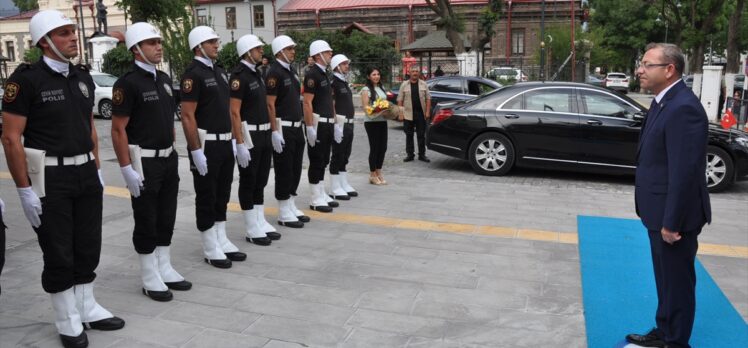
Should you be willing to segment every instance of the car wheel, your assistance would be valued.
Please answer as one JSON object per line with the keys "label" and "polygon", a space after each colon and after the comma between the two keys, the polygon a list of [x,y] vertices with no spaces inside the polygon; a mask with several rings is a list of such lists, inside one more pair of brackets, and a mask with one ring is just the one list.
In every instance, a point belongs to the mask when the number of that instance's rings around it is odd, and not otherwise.
{"label": "car wheel", "polygon": [[498,176],[504,175],[509,172],[514,163],[514,149],[512,144],[507,137],[501,134],[493,132],[480,134],[472,143],[469,149],[468,159],[475,172],[481,175]]}
{"label": "car wheel", "polygon": [[175,116],[175,120],[180,121],[181,121],[181,103],[178,103],[176,106]]}
{"label": "car wheel", "polygon": [[111,100],[105,99],[104,99],[100,101],[99,106],[99,115],[104,119],[111,119],[112,115],[112,104]]}
{"label": "car wheel", "polygon": [[707,149],[706,168],[706,173],[707,185],[709,192],[719,192],[724,190],[733,184],[735,178],[734,173],[734,164],[732,159],[728,153],[722,149],[711,144]]}

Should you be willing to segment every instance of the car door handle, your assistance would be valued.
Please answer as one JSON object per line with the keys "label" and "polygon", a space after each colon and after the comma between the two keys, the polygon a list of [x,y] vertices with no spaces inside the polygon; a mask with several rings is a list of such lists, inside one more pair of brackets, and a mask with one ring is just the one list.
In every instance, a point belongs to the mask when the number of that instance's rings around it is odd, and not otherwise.
{"label": "car door handle", "polygon": [[592,120],[592,119],[587,121],[587,124],[592,125],[602,125],[602,122],[598,120]]}
{"label": "car door handle", "polygon": [[519,115],[515,114],[508,114],[504,115],[505,118],[510,119],[515,119],[519,118]]}

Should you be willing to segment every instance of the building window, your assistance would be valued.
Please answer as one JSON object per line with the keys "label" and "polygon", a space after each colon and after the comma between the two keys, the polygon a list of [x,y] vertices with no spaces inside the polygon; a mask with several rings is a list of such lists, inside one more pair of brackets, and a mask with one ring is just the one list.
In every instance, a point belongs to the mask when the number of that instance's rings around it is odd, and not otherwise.
{"label": "building window", "polygon": [[32,44],[32,40],[28,40],[27,43],[28,50],[29,49],[31,49],[35,46]]}
{"label": "building window", "polygon": [[207,10],[203,8],[198,8],[197,10],[196,8],[197,25],[199,26],[204,25],[208,25],[207,16]]}
{"label": "building window", "polygon": [[262,5],[254,5],[253,8],[254,23],[254,27],[259,28],[263,28],[265,27],[265,23],[264,6]]}
{"label": "building window", "polygon": [[230,30],[235,29],[236,29],[236,8],[234,7],[225,7],[226,29]]}
{"label": "building window", "polygon": [[15,51],[14,44],[12,41],[6,41],[5,46],[7,54],[7,59],[8,57],[9,61],[16,61],[15,55]]}
{"label": "building window", "polygon": [[512,55],[524,55],[525,51],[524,49],[525,43],[525,33],[524,29],[513,29],[511,35],[512,33]]}

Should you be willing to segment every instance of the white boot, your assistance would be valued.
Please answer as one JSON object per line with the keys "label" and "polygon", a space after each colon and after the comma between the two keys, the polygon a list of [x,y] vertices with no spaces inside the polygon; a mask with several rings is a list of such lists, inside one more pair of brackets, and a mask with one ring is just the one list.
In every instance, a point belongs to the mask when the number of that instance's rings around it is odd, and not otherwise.
{"label": "white boot", "polygon": [[339,207],[339,203],[332,198],[327,193],[325,189],[325,183],[324,181],[320,181],[318,185],[319,194],[325,201],[329,207],[334,208]]}
{"label": "white boot", "polygon": [[150,298],[154,300],[164,302],[172,300],[173,296],[169,289],[162,279],[158,267],[158,261],[154,252],[150,254],[139,254],[141,270],[141,277],[143,285],[143,293]]}
{"label": "white boot", "polygon": [[217,239],[221,249],[223,250],[224,254],[229,253],[234,253],[239,251],[238,247],[236,247],[233,243],[229,241],[226,235],[226,221],[217,221],[214,226],[216,231]]}
{"label": "white boot", "polygon": [[350,198],[345,190],[343,189],[342,184],[343,177],[338,174],[331,174],[330,177],[331,181],[331,185],[330,194],[336,199],[348,200]]}
{"label": "white boot", "polygon": [[293,213],[297,218],[300,216],[304,216],[304,212],[297,208],[295,204],[295,196],[291,195],[289,201],[290,201],[290,205],[292,209]]}
{"label": "white boot", "polygon": [[246,229],[246,236],[250,238],[263,238],[267,237],[266,233],[261,230],[258,224],[257,216],[258,210],[256,205],[255,208],[251,210],[244,210],[243,213]]}
{"label": "white boot", "polygon": [[73,287],[64,291],[50,294],[51,295],[52,305],[55,312],[55,325],[57,328],[59,334],[67,336],[76,337],[80,335],[83,331],[82,321],[76,303],[76,298]]}
{"label": "white boot", "polygon": [[344,191],[346,191],[347,195],[351,197],[355,197],[359,195],[358,194],[354,188],[349,184],[347,176],[347,172],[343,171],[340,171],[339,173],[341,180],[341,185]]}
{"label": "white boot", "polygon": [[324,212],[331,212],[333,208],[329,207],[325,198],[327,196],[322,186],[322,182],[316,184],[309,183],[311,200],[310,204],[310,208],[317,211]]}
{"label": "white boot", "polygon": [[216,230],[216,226],[214,226],[209,229],[205,231],[201,232],[202,242],[204,257],[208,260],[223,260],[227,259],[219,243]]}
{"label": "white boot", "polygon": [[[278,216],[278,224],[282,226],[292,227],[297,228],[303,227],[304,223],[299,220],[294,212],[294,207],[291,198],[287,200],[278,200],[279,209]],[[293,198],[293,196],[290,197]]]}
{"label": "white boot", "polygon": [[276,232],[276,230],[273,226],[269,224],[265,217],[264,210],[264,205],[254,205],[254,207],[257,224],[260,230],[265,233],[272,232]]}
{"label": "white boot", "polygon": [[93,282],[86,284],[79,284],[74,286],[74,291],[78,308],[81,318],[81,322],[88,326],[90,323],[114,317],[112,313],[100,306],[95,299],[93,292]]}
{"label": "white boot", "polygon": [[159,273],[164,283],[172,283],[181,282],[185,280],[185,278],[175,270],[171,264],[170,259],[170,246],[160,246],[155,249],[154,253],[156,256],[158,264]]}

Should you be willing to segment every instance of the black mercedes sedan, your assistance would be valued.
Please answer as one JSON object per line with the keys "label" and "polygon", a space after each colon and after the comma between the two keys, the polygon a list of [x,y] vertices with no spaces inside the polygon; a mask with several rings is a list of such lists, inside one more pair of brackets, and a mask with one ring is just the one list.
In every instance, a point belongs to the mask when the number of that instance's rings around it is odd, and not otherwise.
{"label": "black mercedes sedan", "polygon": [[[530,82],[511,85],[471,100],[442,105],[437,112],[427,133],[427,145],[430,150],[467,160],[478,174],[498,176],[506,174],[515,166],[630,175],[635,174],[636,156],[640,128],[647,110],[624,94],[586,84],[558,82]],[[726,131],[715,125],[710,125],[706,177],[710,192],[723,191],[738,179],[748,175],[748,133],[738,130]]]}

